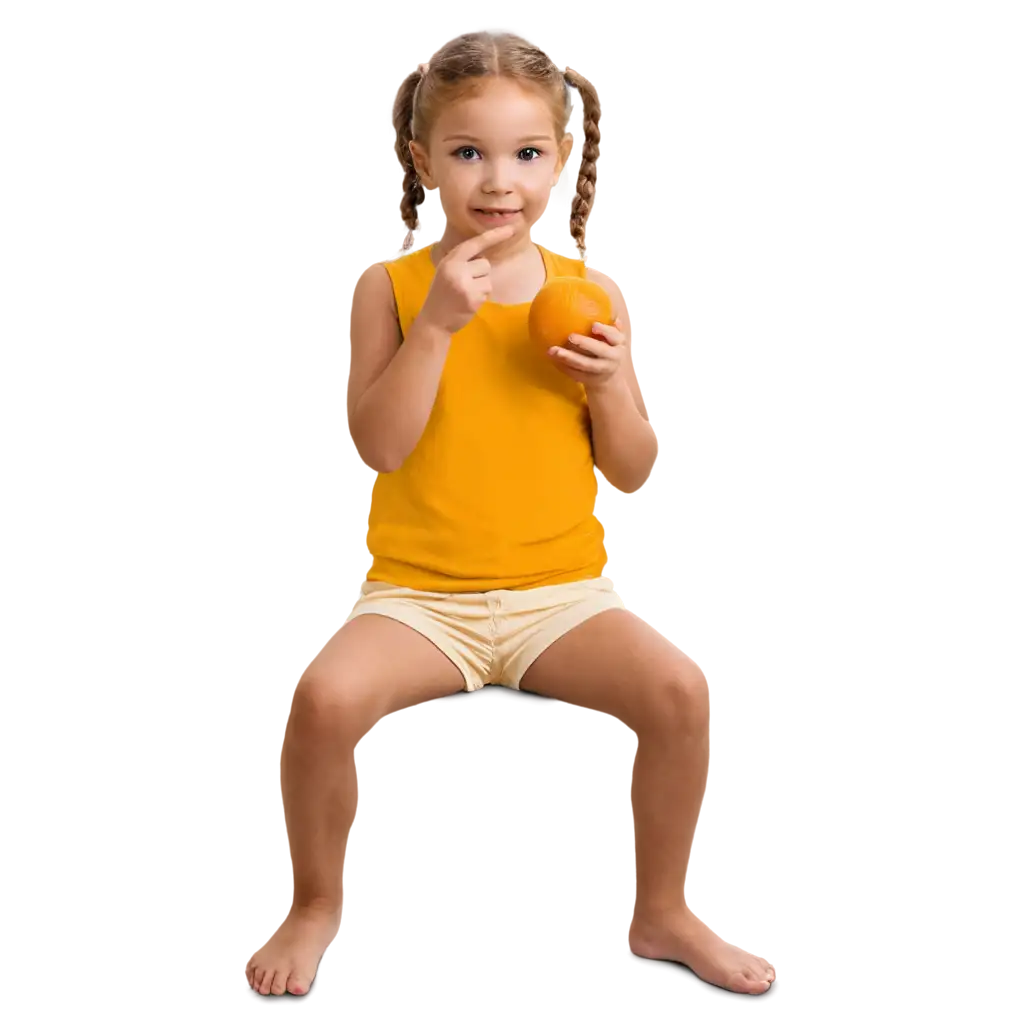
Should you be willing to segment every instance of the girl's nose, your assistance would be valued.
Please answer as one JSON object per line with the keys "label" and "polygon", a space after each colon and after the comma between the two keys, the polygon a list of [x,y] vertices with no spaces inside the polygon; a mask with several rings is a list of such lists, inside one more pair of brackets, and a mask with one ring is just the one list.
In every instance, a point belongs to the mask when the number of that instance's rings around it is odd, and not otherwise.
{"label": "girl's nose", "polygon": [[483,190],[495,200],[500,200],[505,196],[511,194],[515,180],[515,171],[502,165],[492,165],[484,172]]}

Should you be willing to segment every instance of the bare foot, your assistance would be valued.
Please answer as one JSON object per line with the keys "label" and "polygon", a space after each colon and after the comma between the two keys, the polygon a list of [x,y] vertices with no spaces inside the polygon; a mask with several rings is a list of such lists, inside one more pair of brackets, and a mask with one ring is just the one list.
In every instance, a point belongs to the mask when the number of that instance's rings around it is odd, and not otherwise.
{"label": "bare foot", "polygon": [[293,907],[285,920],[268,942],[252,956],[246,968],[246,976],[251,987],[260,995],[290,993],[296,995],[306,995],[315,976],[323,953],[339,930],[341,911]]}
{"label": "bare foot", "polygon": [[646,958],[670,960],[684,964],[703,980],[719,987],[744,994],[763,994],[775,979],[775,971],[770,963],[722,940],[686,908],[663,916],[657,921],[634,918],[629,933],[629,944],[633,953]]}

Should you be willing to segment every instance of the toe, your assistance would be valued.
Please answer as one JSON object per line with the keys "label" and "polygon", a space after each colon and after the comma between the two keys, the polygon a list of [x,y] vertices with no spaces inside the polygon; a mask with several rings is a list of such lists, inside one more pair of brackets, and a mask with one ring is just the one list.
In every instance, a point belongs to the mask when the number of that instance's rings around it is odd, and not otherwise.
{"label": "toe", "polygon": [[743,970],[730,977],[725,987],[733,991],[741,993],[752,993],[756,991],[755,984],[755,980],[750,975],[747,970]]}
{"label": "toe", "polygon": [[769,983],[761,971],[752,967],[744,970],[743,977],[746,984],[746,991],[753,994],[761,993],[767,989]]}
{"label": "toe", "polygon": [[271,994],[278,995],[283,995],[286,989],[286,984],[289,972],[286,970],[278,970],[275,975],[271,988]]}
{"label": "toe", "polygon": [[294,973],[290,977],[287,986],[287,991],[292,994],[297,995],[304,995],[308,991],[309,983],[302,979]]}
{"label": "toe", "polygon": [[258,981],[257,990],[261,995],[265,995],[269,993],[270,984],[273,978],[273,971],[267,969],[257,971],[257,979]]}
{"label": "toe", "polygon": [[769,982],[775,975],[771,965],[764,956],[757,952],[744,946],[736,946],[736,948],[741,950],[748,958],[748,964],[746,964],[746,969],[753,971],[758,978],[766,978]]}
{"label": "toe", "polygon": [[758,953],[747,950],[742,950],[750,957],[750,961],[743,967],[743,973],[754,980],[758,991],[762,991],[770,985],[775,975],[767,961]]}
{"label": "toe", "polygon": [[757,975],[749,968],[745,968],[735,973],[729,983],[729,987],[735,991],[740,992],[745,992],[756,993],[760,985]]}

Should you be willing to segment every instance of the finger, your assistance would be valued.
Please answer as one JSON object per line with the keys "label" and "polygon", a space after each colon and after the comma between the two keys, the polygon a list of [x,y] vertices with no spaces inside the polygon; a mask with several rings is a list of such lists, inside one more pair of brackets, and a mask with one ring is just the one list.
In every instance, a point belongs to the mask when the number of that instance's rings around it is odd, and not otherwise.
{"label": "finger", "polygon": [[564,348],[555,348],[551,353],[553,358],[581,369],[585,369],[595,372],[607,371],[615,366],[613,361],[596,356],[578,353]]}
{"label": "finger", "polygon": [[461,243],[453,248],[447,256],[455,260],[467,260],[471,259],[487,248],[509,238],[515,231],[517,227],[513,224],[502,224],[487,230]]}
{"label": "finger", "polygon": [[617,344],[613,339],[601,338],[589,338],[585,336],[575,334],[570,336],[567,343],[572,345],[576,348],[598,355],[607,353],[609,346]]}
{"label": "finger", "polygon": [[614,327],[605,324],[595,323],[591,329],[599,334],[604,341],[611,344],[620,344],[625,340],[625,336]]}

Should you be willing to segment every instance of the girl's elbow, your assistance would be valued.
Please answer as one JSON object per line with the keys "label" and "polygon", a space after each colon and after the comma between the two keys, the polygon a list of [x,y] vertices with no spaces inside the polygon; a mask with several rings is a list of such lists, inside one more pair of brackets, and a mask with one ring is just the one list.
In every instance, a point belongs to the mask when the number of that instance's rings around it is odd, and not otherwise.
{"label": "girl's elbow", "polygon": [[353,434],[353,441],[361,460],[371,469],[379,473],[389,473],[398,468],[392,459],[387,458],[384,454],[376,450],[364,441],[360,443],[360,438]]}
{"label": "girl's elbow", "polygon": [[609,481],[608,485],[613,489],[616,495],[626,498],[632,495],[641,495],[650,490],[650,481],[651,475],[649,471],[618,480]]}
{"label": "girl's elbow", "polygon": [[352,460],[364,473],[393,473],[405,461],[403,457],[365,436],[363,432],[353,427],[348,430],[348,441],[351,446],[352,454]]}

